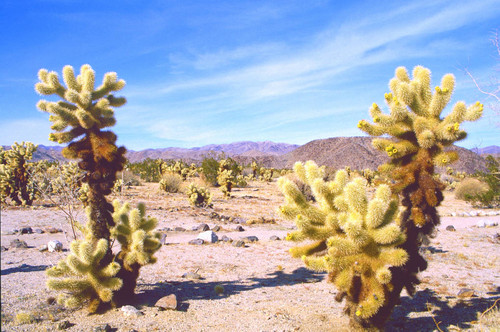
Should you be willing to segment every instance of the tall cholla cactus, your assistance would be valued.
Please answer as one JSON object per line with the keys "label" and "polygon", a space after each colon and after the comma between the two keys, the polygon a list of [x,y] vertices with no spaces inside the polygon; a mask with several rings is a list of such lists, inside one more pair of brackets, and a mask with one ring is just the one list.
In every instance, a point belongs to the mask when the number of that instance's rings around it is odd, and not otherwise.
{"label": "tall cholla cactus", "polygon": [[140,268],[145,265],[149,264],[153,264],[158,260],[154,256],[155,252],[161,247],[160,238],[161,234],[154,231],[158,221],[154,218],[150,217],[146,217],[145,204],[139,203],[136,209],[131,209],[128,203],[121,205],[119,201],[115,200],[113,204],[115,212],[113,214],[116,225],[112,230],[113,236],[117,239],[121,246],[121,251],[116,255],[116,259],[122,267],[117,276],[124,281],[124,285],[120,290],[116,292],[114,299],[117,304],[121,304],[130,303],[134,298],[134,292]]}
{"label": "tall cholla cactus", "polygon": [[417,273],[427,268],[427,263],[418,251],[424,236],[432,236],[436,225],[441,222],[436,208],[443,199],[442,191],[446,186],[435,177],[435,166],[446,166],[459,158],[455,152],[445,151],[443,148],[465,138],[467,133],[459,128],[463,121],[474,121],[482,117],[483,105],[478,102],[468,107],[464,102],[457,102],[447,116],[441,119],[441,114],[451,98],[454,87],[454,77],[449,73],[442,78],[441,86],[436,87],[434,93],[431,91],[430,70],[417,65],[413,71],[413,79],[410,79],[406,69],[402,67],[397,68],[395,76],[390,82],[391,93],[386,93],[385,98],[390,110],[390,114],[383,114],[378,105],[373,104],[370,111],[374,124],[363,120],[357,125],[360,129],[373,136],[390,135],[392,139],[373,139],[372,143],[374,147],[386,153],[391,158],[390,162],[380,167],[380,171],[389,171],[395,182],[392,187],[393,191],[401,194],[404,210],[401,215],[401,227],[406,236],[406,240],[399,247],[407,251],[409,258],[403,266],[391,269],[395,280],[388,304],[366,323],[379,325],[387,320],[394,306],[398,303],[401,291],[404,287],[411,296],[415,293],[415,286],[419,283]]}
{"label": "tall cholla cactus", "polygon": [[71,243],[71,253],[65,260],[61,260],[58,265],[48,269],[47,274],[50,278],[47,283],[48,287],[55,290],[64,291],[69,293],[59,295],[59,303],[63,304],[68,307],[76,307],[80,306],[87,301],[91,301],[88,306],[90,312],[95,312],[101,302],[110,302],[113,296],[113,292],[121,288],[123,283],[121,279],[116,276],[120,269],[120,264],[113,262],[103,264],[103,260],[108,250],[108,241],[101,239],[95,245],[86,240],[76,240]]}
{"label": "tall cholla cactus", "polygon": [[38,74],[40,82],[35,85],[35,90],[42,95],[50,95],[55,94],[64,100],[56,102],[40,100],[37,105],[38,109],[52,114],[48,119],[54,123],[51,128],[55,131],[48,138],[61,144],[70,143],[63,150],[63,155],[69,159],[81,159],[78,165],[86,174],[82,182],[89,184],[88,201],[92,210],[89,222],[91,235],[95,241],[101,238],[109,239],[109,227],[115,225],[111,216],[112,206],[106,200],[105,196],[111,193],[116,177],[116,173],[122,170],[125,163],[125,148],[115,146],[116,136],[112,131],[103,131],[104,128],[113,126],[116,122],[113,107],[118,107],[124,105],[127,99],[114,97],[111,93],[122,89],[125,85],[125,81],[117,79],[116,73],[109,73],[105,74],[102,85],[95,89],[95,74],[90,65],[82,65],[80,75],[75,77],[73,68],[69,66],[63,67],[63,77],[66,88],[60,83],[57,73],[41,69]]}
{"label": "tall cholla cactus", "polygon": [[398,192],[404,190],[403,197],[411,200],[411,218],[418,227],[424,227],[425,223],[431,222],[431,228],[439,222],[435,218],[427,219],[423,216],[428,207],[436,207],[442,200],[441,192],[444,188],[443,184],[437,180],[433,179],[434,165],[441,166],[446,166],[458,159],[458,153],[450,151],[443,151],[443,148],[465,138],[467,133],[459,128],[462,121],[475,121],[482,116],[483,105],[478,102],[468,107],[461,101],[455,104],[450,114],[441,119],[441,113],[447,105],[453,92],[455,81],[453,75],[447,74],[442,78],[441,87],[437,86],[432,94],[429,70],[418,65],[413,71],[413,80],[409,78],[406,68],[402,67],[397,68],[395,76],[390,82],[391,93],[385,94],[385,99],[390,109],[390,115],[383,114],[378,105],[374,103],[370,109],[374,124],[369,123],[365,120],[361,120],[358,125],[360,129],[373,136],[380,136],[385,134],[392,136],[395,140],[383,139],[373,139],[373,147],[385,152],[392,159],[389,163],[381,167],[381,171],[395,171],[394,177],[397,182],[393,189]]}
{"label": "tall cholla cactus", "polygon": [[0,201],[3,202],[8,196],[14,205],[26,205],[30,206],[35,198],[36,192],[30,181],[28,160],[32,159],[32,155],[36,151],[38,146],[30,142],[23,142],[20,144],[15,142],[8,151],[1,148],[0,153]]}
{"label": "tall cholla cactus", "polygon": [[225,198],[229,198],[231,195],[231,191],[236,182],[235,175],[232,171],[230,162],[226,159],[222,159],[219,163],[219,167],[218,171],[217,180],[218,184],[221,186],[221,190]]}
{"label": "tall cholla cactus", "polygon": [[357,178],[350,182],[347,172],[343,170],[337,172],[333,181],[324,182],[324,168],[320,168],[311,160],[304,165],[298,162],[294,166],[295,174],[305,183],[311,186],[317,204],[308,201],[293,182],[285,178],[280,178],[278,184],[286,199],[286,204],[279,209],[286,218],[295,220],[298,230],[289,234],[286,239],[295,241],[314,240],[311,244],[300,247],[294,247],[290,251],[294,257],[301,257],[310,269],[329,272],[329,280],[335,284],[340,291],[336,298],[339,302],[345,297],[347,301],[345,310],[354,326],[364,326],[361,319],[367,319],[375,315],[382,306],[386,304],[389,293],[392,288],[392,274],[390,268],[403,265],[408,257],[406,251],[397,247],[406,238],[394,221],[398,206],[387,185],[382,185],[377,188],[373,199],[368,200],[366,193],[367,181],[362,178]]}

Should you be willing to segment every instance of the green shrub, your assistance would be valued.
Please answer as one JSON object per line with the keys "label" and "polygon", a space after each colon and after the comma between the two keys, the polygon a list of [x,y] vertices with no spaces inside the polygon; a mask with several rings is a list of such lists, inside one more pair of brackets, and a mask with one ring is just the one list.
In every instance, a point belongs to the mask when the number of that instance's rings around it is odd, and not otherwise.
{"label": "green shrub", "polygon": [[202,162],[201,169],[202,167],[202,176],[204,180],[206,183],[211,185],[212,186],[216,186],[218,185],[217,178],[218,174],[219,164],[218,160],[214,157],[212,156],[208,156],[210,157],[205,157]]}
{"label": "green shrub", "polygon": [[182,176],[176,173],[174,173],[168,172],[162,176],[162,178],[159,183],[160,185],[160,189],[163,191],[170,193],[175,193],[179,192],[183,181]]}
{"label": "green shrub", "polygon": [[488,185],[475,178],[467,178],[462,181],[456,186],[455,193],[455,198],[461,200],[466,200],[468,196],[469,198],[478,195],[486,193],[488,190]]}

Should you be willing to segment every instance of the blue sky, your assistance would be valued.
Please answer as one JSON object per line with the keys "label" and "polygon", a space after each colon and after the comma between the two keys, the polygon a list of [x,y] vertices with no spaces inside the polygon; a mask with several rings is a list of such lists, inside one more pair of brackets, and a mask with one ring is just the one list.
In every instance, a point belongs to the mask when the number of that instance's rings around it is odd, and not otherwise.
{"label": "blue sky", "polygon": [[[191,147],[248,140],[303,144],[315,139],[342,136],[363,136],[356,126],[359,120],[369,118],[368,109],[373,102],[383,105],[389,82],[397,66],[405,66],[411,71],[414,66],[423,65],[433,72],[433,86],[439,85],[443,74],[452,73],[456,76],[456,88],[450,106],[461,99],[470,104],[478,100],[487,105],[493,101],[480,93],[462,69],[467,68],[482,82],[489,83],[493,74],[498,78],[498,58],[490,40],[500,27],[500,7],[498,0],[452,1],[364,1],[142,1],[1,0],[0,5],[0,65],[0,144],[7,145],[23,140],[51,146],[48,114],[36,110],[35,103],[42,98],[34,92],[38,69],[43,68],[60,73],[64,65],[71,64],[78,72],[81,65],[89,63],[96,72],[98,83],[106,72],[115,71],[128,85],[116,95],[127,97],[128,103],[116,110],[118,144],[133,150],[164,147]],[[458,144],[469,148],[500,145],[499,119],[490,108],[486,108],[481,121],[462,125],[470,136]]]}

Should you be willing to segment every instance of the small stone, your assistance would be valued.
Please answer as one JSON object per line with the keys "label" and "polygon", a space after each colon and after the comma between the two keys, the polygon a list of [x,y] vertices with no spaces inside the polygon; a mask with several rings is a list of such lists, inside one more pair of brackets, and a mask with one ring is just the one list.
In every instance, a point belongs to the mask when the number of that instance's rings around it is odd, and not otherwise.
{"label": "small stone", "polygon": [[135,306],[127,305],[126,305],[121,307],[121,311],[127,316],[135,316],[137,317],[143,315],[143,313],[139,310],[134,307]]}
{"label": "small stone", "polygon": [[33,232],[32,228],[30,227],[23,227],[25,228],[21,228],[20,233],[21,234],[32,234]]}
{"label": "small stone", "polygon": [[221,241],[226,242],[232,242],[233,240],[226,235],[223,235],[221,239]]}
{"label": "small stone", "polygon": [[195,229],[192,230],[196,231],[205,232],[203,231],[208,231],[210,228],[207,224],[203,223],[199,225],[193,228]]}
{"label": "small stone", "polygon": [[247,243],[248,242],[257,242],[259,240],[257,236],[248,236],[240,238],[245,242]]}
{"label": "small stone", "polygon": [[481,220],[476,223],[476,227],[481,228],[485,228],[486,226],[486,222],[483,220]]}
{"label": "small stone", "polygon": [[7,251],[9,249],[7,247],[3,246],[1,246],[0,249],[1,252]]}
{"label": "small stone", "polygon": [[45,244],[43,244],[37,249],[41,252],[43,252],[48,250],[48,246]]}
{"label": "small stone", "polygon": [[189,244],[194,245],[202,245],[206,242],[202,239],[198,238],[194,239],[193,239],[188,242]]}
{"label": "small stone", "polygon": [[219,214],[215,212],[211,212],[210,217],[212,219],[220,219],[220,218]]}
{"label": "small stone", "polygon": [[10,242],[10,248],[28,248],[28,246],[26,242],[18,239],[15,239]]}
{"label": "small stone", "polygon": [[212,231],[217,232],[221,230],[221,227],[218,225],[216,225],[212,227]]}
{"label": "small stone", "polygon": [[470,297],[474,296],[474,290],[469,288],[463,288],[461,289],[460,289],[457,295],[457,297],[462,298]]}
{"label": "small stone", "polygon": [[197,238],[200,239],[204,240],[205,242],[212,243],[216,243],[218,240],[218,236],[212,231],[206,231],[201,233],[200,233]]}
{"label": "small stone", "polygon": [[170,294],[170,295],[160,298],[155,304],[155,306],[160,308],[164,310],[176,310],[178,305],[177,299],[175,294]]}
{"label": "small stone", "polygon": [[175,227],[173,230],[176,232],[185,232],[186,230],[185,228],[181,227]]}
{"label": "small stone", "polygon": [[272,235],[269,239],[272,241],[279,241],[280,239],[278,236],[274,235]]}
{"label": "small stone", "polygon": [[47,243],[48,250],[49,252],[62,251],[63,247],[63,245],[60,241],[56,240],[52,240]]}
{"label": "small stone", "polygon": [[13,231],[8,231],[2,232],[2,235],[13,235],[17,234],[18,231],[16,230],[11,230]]}
{"label": "small stone", "polygon": [[454,231],[452,232],[456,231],[455,227],[452,225],[448,225],[446,228],[447,231]]}
{"label": "small stone", "polygon": [[235,231],[242,232],[246,230],[241,226],[241,225],[237,225],[234,229]]}
{"label": "small stone", "polygon": [[66,320],[59,322],[57,326],[58,330],[64,330],[69,328],[75,325],[76,324],[73,324],[67,320]]}
{"label": "small stone", "polygon": [[486,220],[485,222],[485,226],[488,227],[493,227],[498,226],[498,222],[494,220]]}
{"label": "small stone", "polygon": [[233,241],[232,245],[235,247],[243,247],[245,246],[245,242],[241,240],[236,240],[238,241]]}
{"label": "small stone", "polygon": [[190,272],[186,273],[181,277],[193,280],[197,280],[201,279],[201,275],[197,274],[199,273],[193,272]]}
{"label": "small stone", "polygon": [[46,233],[41,229],[37,228],[34,232],[38,234],[41,234]]}
{"label": "small stone", "polygon": [[165,233],[161,233],[160,240],[161,245],[165,245],[166,243],[167,234]]}
{"label": "small stone", "polygon": [[93,332],[111,332],[112,330],[111,326],[108,324],[103,324],[96,326],[93,328]]}
{"label": "small stone", "polygon": [[59,233],[59,229],[52,227],[46,227],[45,230],[45,232],[53,234],[58,233]]}
{"label": "small stone", "polygon": [[471,211],[467,214],[472,217],[478,216],[478,212],[476,211]]}
{"label": "small stone", "polygon": [[451,212],[451,216],[454,217],[458,216],[457,215],[457,213],[455,212]]}

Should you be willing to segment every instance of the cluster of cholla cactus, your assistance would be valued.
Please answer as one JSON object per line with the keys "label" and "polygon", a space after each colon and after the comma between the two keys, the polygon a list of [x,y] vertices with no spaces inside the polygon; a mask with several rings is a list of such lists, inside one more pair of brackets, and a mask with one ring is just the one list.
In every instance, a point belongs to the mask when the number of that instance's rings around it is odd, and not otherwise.
{"label": "cluster of cholla cactus", "polygon": [[329,272],[329,280],[334,283],[339,290],[337,301],[347,300],[345,310],[354,323],[374,316],[386,302],[392,287],[391,283],[393,278],[391,267],[402,266],[408,259],[407,253],[398,247],[406,237],[394,220],[399,206],[388,185],[381,185],[377,188],[373,198],[369,200],[366,193],[367,181],[360,176],[349,182],[349,176],[345,170],[338,170],[333,181],[325,181],[324,167],[318,167],[312,160],[304,164],[296,163],[294,169],[296,176],[302,181],[311,187],[316,203],[308,200],[294,182],[284,177],[279,179],[278,184],[285,196],[286,204],[280,207],[281,214],[288,219],[295,220],[298,230],[288,234],[287,239],[294,241],[314,240],[310,244],[292,248],[290,251],[294,257],[301,257],[310,269]]}
{"label": "cluster of cholla cactus", "polygon": [[30,181],[30,175],[28,162],[32,157],[38,146],[30,142],[23,142],[20,144],[15,142],[8,151],[0,147],[0,202],[4,203],[8,197],[14,205],[25,205],[30,206],[35,198],[36,194],[36,190]]}
{"label": "cluster of cholla cactus", "polygon": [[233,164],[232,160],[224,159],[219,161],[219,165],[217,177],[217,182],[220,186],[224,197],[229,198],[231,194],[232,187],[236,185],[236,179],[237,173],[236,175],[233,169]]}
{"label": "cluster of cholla cactus", "polygon": [[391,92],[385,95],[386,102],[390,109],[390,114],[384,114],[376,103],[369,110],[374,123],[363,120],[359,122],[358,127],[371,136],[389,135],[391,139],[379,138],[373,140],[374,147],[386,153],[391,158],[388,163],[378,168],[382,172],[390,171],[390,176],[394,181],[392,190],[401,195],[404,210],[401,216],[401,227],[406,236],[405,242],[399,246],[408,252],[409,259],[402,267],[394,269],[392,273],[396,276],[390,299],[384,309],[370,323],[384,322],[399,299],[401,288],[405,288],[411,296],[415,291],[415,286],[418,282],[417,273],[426,269],[427,263],[419,253],[422,238],[433,235],[435,227],[440,221],[436,208],[443,199],[442,190],[446,187],[435,175],[435,166],[446,166],[459,158],[455,151],[446,151],[445,148],[466,137],[466,132],[459,127],[463,121],[474,121],[482,117],[483,105],[478,102],[469,106],[460,101],[455,104],[449,114],[442,118],[441,114],[451,98],[455,82],[453,75],[447,74],[442,78],[441,86],[437,86],[433,92],[431,86],[431,75],[429,70],[418,65],[413,71],[411,79],[405,67],[398,67],[389,85]]}
{"label": "cluster of cholla cactus", "polygon": [[197,173],[199,170],[194,163],[190,165],[182,161],[177,161],[174,163],[169,164],[164,162],[161,166],[162,174],[169,173],[174,173],[178,174],[183,177],[181,179],[185,180],[189,177],[194,177]]}
{"label": "cluster of cholla cactus", "polygon": [[198,207],[209,207],[211,204],[212,195],[207,188],[198,186],[196,184],[192,183],[187,187],[186,194],[191,205]]}
{"label": "cluster of cholla cactus", "polygon": [[[125,297],[116,295],[122,288],[127,295],[136,286],[137,270],[123,258],[127,250],[121,240],[122,252],[117,255],[113,254],[110,243],[112,228],[119,225],[113,217],[114,208],[106,199],[114,187],[117,173],[123,169],[125,162],[125,148],[116,146],[116,135],[112,132],[104,129],[115,125],[114,108],[125,104],[126,98],[116,97],[111,93],[121,90],[125,85],[125,81],[117,79],[116,73],[106,73],[100,87],[95,88],[95,73],[89,65],[84,65],[76,77],[72,66],[64,66],[63,71],[64,86],[60,83],[57,73],[41,69],[38,74],[40,81],[35,87],[36,91],[43,95],[55,94],[63,100],[56,102],[40,101],[37,105],[40,110],[51,113],[49,120],[53,122],[52,128],[55,132],[48,138],[61,144],[69,143],[63,150],[63,155],[69,159],[79,159],[78,166],[83,172],[82,183],[88,185],[87,200],[88,204],[87,211],[88,219],[84,239],[72,244],[72,254],[58,266],[48,272],[53,278],[64,277],[60,279],[49,279],[48,284],[52,288],[69,292],[71,296],[64,303],[74,305],[88,301],[90,311],[94,312],[109,303],[119,304]],[[152,250],[149,232],[153,222],[147,221],[143,227],[143,232],[130,231],[131,240],[129,245],[139,250]],[[143,212],[139,212],[142,221]],[[121,223],[126,218],[120,218]]]}

